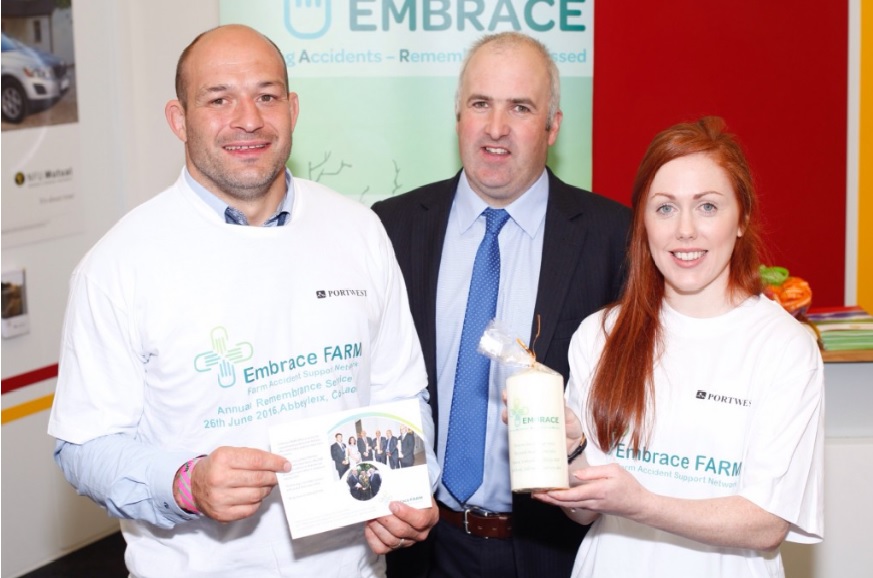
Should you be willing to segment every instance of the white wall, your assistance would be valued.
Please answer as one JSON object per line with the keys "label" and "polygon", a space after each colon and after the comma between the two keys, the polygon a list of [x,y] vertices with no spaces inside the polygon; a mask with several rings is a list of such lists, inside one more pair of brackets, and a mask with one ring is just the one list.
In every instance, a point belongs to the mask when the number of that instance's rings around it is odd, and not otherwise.
{"label": "white wall", "polygon": [[826,401],[825,494],[825,541],[815,545],[783,544],[782,549],[787,578],[864,578],[873,574],[873,549],[869,544],[869,522],[873,516],[873,422],[870,415],[873,404],[873,363],[827,363],[825,367]]}
{"label": "white wall", "polygon": [[[174,96],[175,63],[181,50],[196,34],[218,24],[218,0],[152,0],[135,2],[110,0],[73,0],[80,141],[72,145],[81,151],[81,163],[76,175],[77,191],[84,200],[84,233],[2,251],[2,268],[26,267],[31,333],[2,342],[2,374],[4,378],[57,363],[61,327],[70,273],[87,249],[126,211],[160,191],[175,179],[183,163],[183,148],[167,127],[163,114],[164,103]],[[75,495],[51,459],[53,440],[46,435],[48,412],[44,411],[2,426],[2,577],[12,578],[118,529],[117,522],[88,500]],[[55,379],[3,395],[3,409],[53,393]]]}

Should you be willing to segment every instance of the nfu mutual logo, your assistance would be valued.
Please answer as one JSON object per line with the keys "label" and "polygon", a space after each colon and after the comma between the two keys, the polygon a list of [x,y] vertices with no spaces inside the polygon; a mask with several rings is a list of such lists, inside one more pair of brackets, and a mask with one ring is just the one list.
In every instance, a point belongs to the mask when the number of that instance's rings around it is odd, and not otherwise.
{"label": "nfu mutual logo", "polygon": [[[431,32],[464,31],[491,32],[508,29],[541,33],[550,31],[585,32],[584,13],[591,8],[586,5],[587,0],[498,0],[487,1],[445,0],[347,0],[341,4],[348,6],[348,32],[386,32],[399,30]],[[284,0],[283,5],[285,27],[291,35],[299,39],[310,40],[321,38],[331,28],[333,17],[333,0]]]}

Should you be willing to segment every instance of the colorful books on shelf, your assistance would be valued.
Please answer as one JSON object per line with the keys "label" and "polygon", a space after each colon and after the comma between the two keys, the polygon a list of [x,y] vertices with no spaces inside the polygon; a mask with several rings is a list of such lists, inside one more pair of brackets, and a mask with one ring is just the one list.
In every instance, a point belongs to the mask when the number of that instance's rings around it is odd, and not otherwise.
{"label": "colorful books on shelf", "polygon": [[873,349],[873,316],[860,307],[856,306],[816,308],[809,311],[805,316],[817,329],[823,349],[827,351],[837,351]]}

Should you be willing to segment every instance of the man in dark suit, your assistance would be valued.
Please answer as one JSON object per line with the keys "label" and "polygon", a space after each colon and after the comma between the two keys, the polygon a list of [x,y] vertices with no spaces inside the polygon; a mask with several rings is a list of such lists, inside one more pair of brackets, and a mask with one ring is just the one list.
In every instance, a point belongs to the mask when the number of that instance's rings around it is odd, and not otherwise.
{"label": "man in dark suit", "polygon": [[362,500],[362,492],[363,488],[360,477],[360,474],[355,468],[349,472],[346,480],[351,496],[357,500]]}
{"label": "man in dark suit", "polygon": [[386,434],[387,461],[390,469],[397,469],[399,466],[399,460],[398,456],[399,450],[399,439],[393,435],[392,430],[388,429]]}
{"label": "man in dark suit", "polygon": [[413,433],[406,426],[402,425],[400,427],[399,460],[400,467],[406,468],[414,465],[415,438]]}
{"label": "man in dark suit", "polygon": [[343,436],[340,432],[335,435],[335,443],[331,445],[331,455],[335,465],[335,467],[340,478],[342,477],[345,472],[349,469],[348,461],[346,455],[346,445],[343,441]]}
{"label": "man in dark suit", "polygon": [[382,481],[380,471],[374,468],[370,470],[370,486],[372,491],[372,495],[375,497],[378,493],[380,489]]}
{"label": "man in dark suit", "polygon": [[[565,184],[546,167],[548,149],[556,140],[562,118],[558,70],[544,45],[522,34],[511,32],[485,37],[472,47],[462,68],[456,100],[457,132],[463,170],[452,178],[373,205],[385,225],[404,274],[416,327],[422,344],[429,381],[430,401],[437,427],[436,448],[441,465],[445,466],[452,398],[457,388],[470,388],[462,378],[455,383],[462,329],[476,252],[485,235],[485,209],[505,209],[510,218],[496,236],[501,250],[496,316],[517,338],[526,339],[537,360],[568,377],[567,352],[570,338],[582,319],[618,297],[622,286],[630,211],[620,204]],[[485,416],[485,445],[481,483],[470,497],[447,488],[445,467],[437,493],[441,517],[426,543],[388,554],[388,578],[509,576],[521,578],[569,576],[585,528],[569,521],[561,511],[510,491],[507,432],[500,418],[501,394],[509,369],[492,362],[486,384],[489,400]]]}

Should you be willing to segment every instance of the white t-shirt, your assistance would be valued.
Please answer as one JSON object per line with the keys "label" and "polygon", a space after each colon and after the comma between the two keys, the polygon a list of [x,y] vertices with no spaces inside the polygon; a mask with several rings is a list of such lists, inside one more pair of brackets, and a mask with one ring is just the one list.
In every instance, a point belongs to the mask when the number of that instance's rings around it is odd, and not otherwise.
{"label": "white t-shirt", "polygon": [[[646,446],[636,455],[630,450],[628,436],[606,455],[600,449],[591,433],[588,400],[591,377],[604,343],[602,311],[587,318],[575,334],[570,349],[571,376],[566,395],[568,404],[580,417],[590,442],[586,454],[590,466],[617,463],[632,473],[643,486],[656,494],[689,499],[703,499],[738,495],[791,523],[787,540],[808,543],[820,541],[823,533],[823,458],[824,400],[822,359],[812,335],[778,305],[763,297],[752,297],[725,315],[703,319],[686,317],[664,304],[661,315],[664,332],[664,352],[654,370],[655,409],[654,428]],[[603,515],[597,519],[580,547],[573,573],[574,578],[644,576],[648,578],[685,576],[734,578],[784,576],[780,554],[710,546],[615,516]]]}
{"label": "white t-shirt", "polygon": [[[426,375],[402,277],[381,222],[369,209],[318,184],[294,178],[294,205],[288,224],[274,228],[234,226],[205,204],[181,178],[170,188],[125,216],[86,256],[74,272],[65,327],[57,391],[48,433],[77,445],[108,434],[126,433],[163,451],[205,455],[223,444],[269,450],[268,429],[271,424],[378,403],[417,397],[426,385]],[[360,524],[292,542],[277,489],[252,517],[225,525],[203,517],[166,530],[136,520],[122,520],[128,568],[137,577],[197,576],[379,576],[384,572],[384,560],[367,547]]]}

